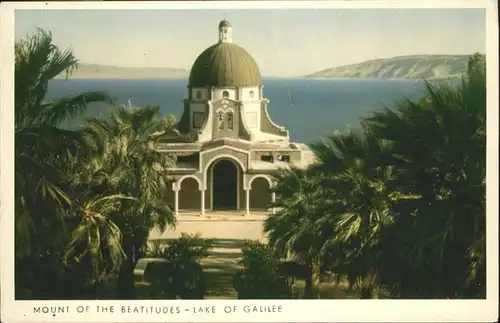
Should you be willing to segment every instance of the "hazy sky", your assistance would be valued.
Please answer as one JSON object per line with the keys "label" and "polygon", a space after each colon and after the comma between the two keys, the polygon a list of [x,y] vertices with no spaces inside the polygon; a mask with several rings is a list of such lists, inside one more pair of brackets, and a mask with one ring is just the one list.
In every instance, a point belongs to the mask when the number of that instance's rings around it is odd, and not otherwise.
{"label": "hazy sky", "polygon": [[189,69],[196,58],[205,48],[216,42],[218,37],[217,26],[219,21],[225,17],[233,23],[233,41],[246,49],[256,60],[264,76],[287,76],[302,75],[326,68],[378,58],[418,54],[470,54],[474,52],[485,52],[485,9],[344,9],[292,10],[269,10],[21,10],[15,12],[16,39],[33,33],[39,27],[51,31],[56,45],[72,49],[80,62],[135,67],[172,67]]}

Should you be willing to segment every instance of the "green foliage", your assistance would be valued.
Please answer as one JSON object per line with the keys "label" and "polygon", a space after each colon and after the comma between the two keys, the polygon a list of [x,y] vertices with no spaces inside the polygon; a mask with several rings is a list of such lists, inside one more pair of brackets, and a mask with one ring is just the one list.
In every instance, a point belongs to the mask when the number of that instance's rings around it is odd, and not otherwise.
{"label": "green foliage", "polygon": [[191,235],[183,233],[179,238],[174,240],[170,242],[164,253],[163,257],[167,259],[172,262],[184,263],[199,262],[200,259],[208,256],[208,252],[213,244],[213,239],[206,239],[202,238],[198,235]]}
{"label": "green foliage", "polygon": [[148,241],[147,247],[145,255],[149,258],[162,258],[165,252],[167,246],[160,240],[154,240],[152,241]]}
{"label": "green foliage", "polygon": [[[46,97],[49,82],[60,73],[71,73],[77,66],[77,61],[70,51],[62,51],[52,44],[52,35],[42,30],[33,36],[15,43],[15,166],[16,222],[16,257],[24,257],[43,252],[45,245],[39,242],[44,239],[37,233],[52,231],[61,233],[51,237],[56,245],[63,243],[66,227],[64,221],[65,209],[71,205],[71,200],[61,185],[66,179],[64,165],[68,156],[72,156],[84,148],[81,133],[59,129],[58,125],[65,119],[75,116],[83,112],[88,104],[94,102],[110,102],[109,97],[100,92],[89,92],[80,94],[74,97],[48,101]],[[43,220],[32,211],[43,214]]]}
{"label": "green foliage", "polygon": [[175,225],[175,218],[164,199],[169,179],[166,169],[172,162],[168,157],[156,150],[155,146],[163,136],[175,133],[174,124],[175,120],[171,118],[161,118],[158,107],[147,106],[139,108],[117,108],[107,120],[93,118],[88,121],[83,131],[87,146],[92,147],[92,151],[75,179],[75,185],[84,186],[89,189],[88,182],[93,183],[88,194],[124,194],[134,197],[134,201],[125,202],[110,217],[118,226],[123,234],[123,247],[128,259],[123,263],[118,280],[118,294],[127,299],[132,299],[136,297],[133,279],[133,271],[137,260],[142,257],[146,248],[147,239],[151,228],[155,227],[163,231],[167,225]]}
{"label": "green foliage", "polygon": [[144,275],[144,280],[150,284],[150,292],[147,298],[160,299],[176,299],[176,296],[171,286],[172,282],[170,278],[171,266],[166,260],[164,261],[157,261],[148,263],[145,270]]}
{"label": "green foliage", "polygon": [[[87,148],[81,132],[63,130],[58,127],[65,119],[74,117],[82,113],[91,102],[111,102],[110,98],[102,92],[88,92],[79,94],[74,97],[51,100],[46,99],[49,82],[60,73],[70,74],[77,66],[77,61],[70,51],[63,51],[52,44],[52,37],[50,33],[40,30],[34,35],[15,43],[15,203],[15,221],[16,297],[41,299],[67,296],[67,290],[54,290],[53,286],[66,285],[67,272],[62,265],[60,256],[66,245],[73,220],[79,221],[82,212],[81,205],[74,200],[68,184],[72,175],[65,166],[84,154]],[[74,284],[79,284],[76,278]],[[76,295],[79,289],[75,288]]]}
{"label": "green foliage", "polygon": [[203,299],[205,294],[206,286],[206,278],[200,264],[195,262],[186,263],[167,262],[163,263],[155,263],[148,265],[148,274],[146,279],[151,283],[152,289],[152,298],[161,299]]}
{"label": "green foliage", "polygon": [[242,259],[240,262],[244,269],[235,274],[233,284],[238,294],[238,299],[286,299],[291,297],[291,287],[285,279],[280,275],[279,271],[280,257],[274,249],[257,241],[247,241],[242,249]]}
{"label": "green foliage", "polygon": [[486,100],[485,57],[476,53],[469,60],[469,75],[457,86],[425,84],[426,95],[418,101],[402,100],[392,109],[387,108],[363,119],[361,131],[333,135],[312,146],[320,163],[305,171],[289,170],[278,174],[279,183],[276,187],[278,212],[265,222],[271,245],[281,251],[296,253],[311,264],[314,272],[316,262],[323,271],[331,271],[347,276],[351,285],[360,290],[365,298],[374,297],[379,287],[389,290],[393,297],[412,298],[485,298],[485,256]]}
{"label": "green foliage", "polygon": [[206,278],[202,268],[199,262],[201,258],[207,257],[210,248],[213,243],[212,239],[204,239],[197,235],[189,235],[183,234],[181,237],[170,242],[168,246],[162,250],[158,249],[159,256],[167,261],[148,264],[146,272],[145,279],[150,282],[154,289],[153,293],[155,298],[166,299],[203,299],[206,288]]}
{"label": "green foliage", "polygon": [[[428,84],[425,99],[418,104],[407,102],[399,106],[397,114],[377,114],[365,121],[375,137],[393,142],[392,156],[397,157],[391,162],[398,170],[392,181],[393,191],[392,210],[396,218],[394,226],[381,237],[379,259],[375,262],[381,283],[396,290],[397,294],[406,297],[437,297],[456,298],[485,297],[484,254],[485,217],[486,139],[485,135],[486,89],[484,65],[484,57],[477,55],[471,57],[469,65],[470,75],[457,89],[446,86],[433,87]],[[393,129],[405,129],[403,134],[396,134]],[[472,269],[483,267],[479,272]],[[394,271],[395,262],[399,270]],[[389,275],[390,268],[393,272]]]}
{"label": "green foliage", "polygon": [[[389,290],[395,298],[484,298],[486,290],[485,188],[486,184],[486,58],[475,53],[469,59],[468,74],[458,86],[425,84],[426,94],[419,101],[403,100],[391,109],[385,109],[363,119],[361,131],[333,135],[312,146],[320,163],[306,170],[292,168],[277,173],[275,213],[264,222],[270,246],[248,241],[243,249],[242,270],[233,279],[240,298],[289,298],[292,293],[285,277],[301,275],[306,281],[306,297],[311,297],[320,270],[346,274],[351,284],[363,292],[363,297],[370,298],[379,287]],[[172,161],[154,149],[157,143],[179,138],[173,117],[161,118],[158,107],[118,108],[107,120],[89,119],[83,130],[71,131],[59,129],[61,122],[79,115],[93,102],[113,103],[105,93],[87,92],[68,98],[46,100],[48,84],[57,75],[72,72],[78,65],[71,51],[62,51],[52,44],[51,34],[41,30],[36,34],[15,44],[15,225],[16,297],[24,299],[75,298],[97,298],[104,295],[103,286],[118,272],[118,298],[135,298],[133,271],[136,262],[144,253],[149,232],[154,226],[163,231],[168,225],[175,225],[175,218],[163,199],[169,179],[166,170]],[[206,256],[212,242],[196,236],[183,236],[158,253],[168,261],[152,265],[153,282],[159,289],[161,298],[204,298],[205,280],[199,260]],[[302,268],[280,264],[280,257],[291,252],[299,258]]]}
{"label": "green foliage", "polygon": [[317,287],[318,281],[317,279],[323,242],[317,238],[332,235],[332,228],[318,225],[322,215],[332,206],[332,201],[324,196],[325,178],[316,174],[315,169],[304,170],[295,168],[281,170],[275,174],[278,183],[273,189],[278,198],[273,206],[277,209],[277,213],[269,215],[264,224],[264,229],[267,233],[270,245],[283,255],[291,253],[303,261],[309,276],[306,280],[305,297],[310,298],[314,297],[314,291]]}
{"label": "green foliage", "polygon": [[133,198],[120,195],[115,195],[88,201],[83,208],[83,215],[81,221],[71,234],[70,241],[66,247],[62,260],[65,265],[69,267],[80,266],[86,263],[89,276],[87,283],[91,285],[96,284],[100,284],[108,278],[117,274],[122,262],[127,258],[122,248],[122,241],[123,237],[119,228],[111,221],[96,211],[99,211],[106,214],[120,207],[120,202],[124,200],[133,200]]}
{"label": "green foliage", "polygon": [[[114,103],[107,95],[101,92],[82,93],[70,98],[46,99],[49,82],[61,73],[70,74],[77,66],[77,60],[70,51],[62,51],[53,45],[51,33],[39,30],[37,34],[16,43],[15,88],[15,204],[16,295],[23,298],[80,297],[99,297],[102,285],[119,271],[118,283],[122,297],[134,298],[133,267],[145,246],[149,231],[155,226],[163,230],[168,225],[175,223],[175,218],[163,199],[168,179],[165,170],[170,163],[166,157],[155,150],[155,144],[165,136],[176,135],[173,117],[161,118],[157,107],[147,107],[128,110],[119,108],[108,120],[90,119],[83,130],[71,131],[59,128],[60,124],[83,113],[92,102]],[[30,263],[37,269],[30,270]],[[62,286],[56,290],[52,286]]]}
{"label": "green foliage", "polygon": [[297,279],[306,281],[311,278],[311,270],[306,264],[300,263],[297,261],[281,261],[278,266],[278,274],[282,277],[286,279],[288,285],[292,286]]}

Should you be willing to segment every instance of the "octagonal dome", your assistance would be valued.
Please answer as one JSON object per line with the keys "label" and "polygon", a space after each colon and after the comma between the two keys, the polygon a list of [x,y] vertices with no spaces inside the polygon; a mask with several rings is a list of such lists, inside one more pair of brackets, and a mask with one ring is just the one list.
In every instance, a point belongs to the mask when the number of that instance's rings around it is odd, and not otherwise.
{"label": "octagonal dome", "polygon": [[219,27],[219,43],[213,45],[206,49],[198,56],[193,65],[190,73],[189,82],[189,87],[231,87],[262,86],[262,78],[257,64],[253,58],[246,50],[232,42],[226,31],[222,31],[223,28],[231,28],[231,24],[227,21],[222,21]]}

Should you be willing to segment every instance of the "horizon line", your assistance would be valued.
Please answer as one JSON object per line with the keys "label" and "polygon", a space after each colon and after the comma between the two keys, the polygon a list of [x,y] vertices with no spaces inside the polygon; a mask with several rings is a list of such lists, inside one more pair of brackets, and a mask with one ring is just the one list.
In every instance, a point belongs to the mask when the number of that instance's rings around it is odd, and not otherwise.
{"label": "horizon line", "polygon": [[[360,61],[356,63],[338,65],[330,67],[326,67],[304,75],[296,75],[294,76],[290,75],[286,76],[276,75],[270,75],[262,74],[263,77],[302,77],[310,75],[314,73],[336,68],[351,66],[356,65],[363,63],[371,62],[381,60],[387,60],[400,58],[404,58],[424,56],[471,56],[477,52],[469,54],[420,54],[402,55],[398,55],[390,57],[381,58],[377,58]],[[125,69],[169,69],[181,71],[190,72],[191,68],[188,69],[179,67],[165,66],[162,67],[158,66],[151,67],[143,66],[125,66],[105,64],[95,63],[80,61],[77,65],[90,65],[108,67],[118,68]]]}

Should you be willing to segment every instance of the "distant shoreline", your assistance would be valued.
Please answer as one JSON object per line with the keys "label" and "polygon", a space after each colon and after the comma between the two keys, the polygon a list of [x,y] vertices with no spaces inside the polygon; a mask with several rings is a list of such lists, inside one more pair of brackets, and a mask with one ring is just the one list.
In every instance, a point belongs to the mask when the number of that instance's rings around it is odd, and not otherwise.
{"label": "distant shoreline", "polygon": [[178,80],[184,79],[188,80],[188,77],[180,77],[182,76],[177,77],[173,76],[173,77],[148,76],[132,76],[128,77],[124,76],[116,77],[118,76],[83,76],[79,75],[77,76],[70,76],[67,78],[64,76],[58,76],[54,79],[60,80],[64,80],[68,79],[69,80],[73,79],[78,80],[83,80],[87,79],[89,80],[93,79],[106,80],[163,80],[180,79]]}
{"label": "distant shoreline", "polygon": [[[298,78],[323,79],[341,78],[346,79],[413,80],[424,80],[435,81],[458,80],[465,74],[468,55],[411,55],[382,59],[369,60],[360,63],[329,68],[305,75],[287,76],[263,76],[263,78],[298,79]],[[164,67],[121,67],[117,66],[80,63],[75,71],[70,75],[68,79],[96,79],[133,80],[188,79],[190,73],[188,69]],[[66,74],[61,74],[55,79],[66,79]]]}
{"label": "distant shoreline", "polygon": [[310,78],[323,77],[321,78],[350,77],[384,79],[394,78],[403,79],[419,79],[432,81],[449,80],[455,80],[459,79],[466,74],[469,55],[409,55],[383,59],[376,59],[348,65],[334,67],[321,70],[304,76]]}
{"label": "distant shoreline", "polygon": [[[462,78],[458,76],[454,76],[439,78],[433,78],[427,79],[415,78],[377,77],[356,77],[354,76],[350,77],[346,76],[332,77],[321,77],[299,76],[263,76],[263,79],[279,79],[300,80],[323,81],[378,81],[449,81],[457,81]],[[147,76],[140,77],[136,76],[128,77],[102,76],[69,76],[67,80],[139,80],[184,80],[188,83],[188,77],[169,77]],[[55,80],[66,80],[65,76],[57,76]]]}
{"label": "distant shoreline", "polygon": [[[189,70],[176,68],[171,68],[167,67],[163,68],[151,68],[147,67],[143,68],[129,67],[123,67],[104,65],[80,63],[75,71],[74,70],[68,78],[73,79],[161,79],[184,78],[189,77]],[[58,79],[66,79],[66,73],[62,73],[55,78]]]}

